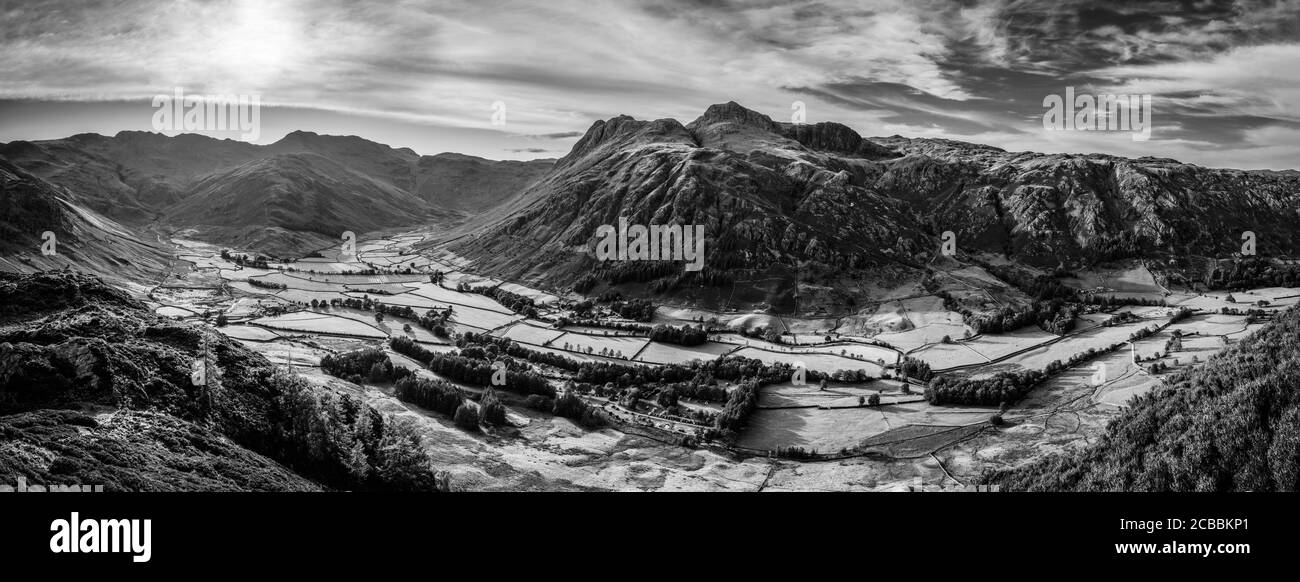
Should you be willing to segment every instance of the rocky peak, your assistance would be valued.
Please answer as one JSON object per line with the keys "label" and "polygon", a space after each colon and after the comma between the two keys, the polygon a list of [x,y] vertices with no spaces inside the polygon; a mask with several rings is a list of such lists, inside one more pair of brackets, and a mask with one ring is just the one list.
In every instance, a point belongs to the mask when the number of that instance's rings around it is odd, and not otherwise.
{"label": "rocky peak", "polygon": [[722,123],[747,127],[780,134],[780,126],[767,115],[746,108],[733,101],[722,104],[717,104],[709,106],[705,113],[687,126],[692,132],[704,129],[711,125]]}

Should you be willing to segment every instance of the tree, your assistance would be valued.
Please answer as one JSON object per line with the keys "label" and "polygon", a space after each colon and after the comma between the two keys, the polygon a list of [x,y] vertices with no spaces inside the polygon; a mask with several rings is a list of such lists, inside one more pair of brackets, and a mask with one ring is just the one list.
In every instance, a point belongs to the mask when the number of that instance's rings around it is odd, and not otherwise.
{"label": "tree", "polygon": [[374,318],[377,323],[382,323],[384,320],[384,315],[381,311],[376,311],[374,315]]}
{"label": "tree", "polygon": [[468,431],[474,431],[478,430],[479,418],[478,412],[473,404],[463,402],[456,410],[452,419],[458,427]]}
{"label": "tree", "polygon": [[1003,415],[999,414],[995,414],[990,417],[989,421],[991,425],[996,426],[1002,426],[1004,423]]}
{"label": "tree", "polygon": [[480,418],[484,424],[491,426],[499,426],[506,423],[506,409],[492,388],[488,388],[485,392],[480,402]]}
{"label": "tree", "polygon": [[228,325],[228,319],[225,313],[224,312],[217,314],[216,321],[216,326],[221,327]]}
{"label": "tree", "polygon": [[423,448],[420,436],[412,420],[402,417],[390,417],[383,423],[383,436],[378,445],[378,457],[375,469],[379,477],[394,489],[402,491],[427,491],[445,489],[445,485],[439,484],[428,457]]}
{"label": "tree", "polygon": [[871,394],[867,401],[870,406],[878,406],[880,403],[880,398],[879,394]]}

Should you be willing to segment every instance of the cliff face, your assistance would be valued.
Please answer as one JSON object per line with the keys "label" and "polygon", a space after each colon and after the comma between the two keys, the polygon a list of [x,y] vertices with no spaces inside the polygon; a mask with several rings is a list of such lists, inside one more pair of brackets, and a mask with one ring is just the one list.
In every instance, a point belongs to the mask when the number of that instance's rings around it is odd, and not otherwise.
{"label": "cliff face", "polygon": [[916,211],[934,216],[936,221],[973,240],[978,248],[1006,252],[1013,258],[1044,265],[1058,261],[1079,264],[1113,257],[1170,254],[1224,256],[1240,250],[1242,231],[1256,232],[1260,254],[1294,254],[1300,247],[1300,231],[1289,227],[1300,214],[1300,180],[1286,173],[1211,169],[1158,158],[1130,159],[1104,155],[1013,153],[987,147],[948,141],[887,138],[879,141],[907,155],[902,159],[884,163],[889,168],[876,185],[881,192],[911,201]]}

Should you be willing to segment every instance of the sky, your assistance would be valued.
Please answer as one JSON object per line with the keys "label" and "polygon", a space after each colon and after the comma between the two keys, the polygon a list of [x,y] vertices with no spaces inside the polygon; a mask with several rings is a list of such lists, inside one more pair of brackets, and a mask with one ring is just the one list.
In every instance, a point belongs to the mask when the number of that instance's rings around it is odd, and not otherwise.
{"label": "sky", "polygon": [[[992,145],[1009,150],[1167,157],[1211,167],[1300,169],[1300,0],[1097,2],[1014,0],[627,1],[609,0],[361,2],[292,0],[80,1],[0,0],[0,141],[54,139],[78,133],[154,129],[153,97],[182,88],[187,96],[256,95],[261,101],[259,143],[271,143],[293,130],[361,137],[427,154],[451,151],[497,159],[562,157],[593,122],[625,113],[641,120],[671,117],[687,123],[715,103],[734,101],[784,122],[800,111],[805,122],[842,122],[865,136],[939,137]],[[1045,98],[1066,95],[1067,86],[1077,95],[1150,95],[1150,137],[1137,142],[1132,131],[1045,130]],[[245,140],[237,131],[215,131],[207,134]]]}

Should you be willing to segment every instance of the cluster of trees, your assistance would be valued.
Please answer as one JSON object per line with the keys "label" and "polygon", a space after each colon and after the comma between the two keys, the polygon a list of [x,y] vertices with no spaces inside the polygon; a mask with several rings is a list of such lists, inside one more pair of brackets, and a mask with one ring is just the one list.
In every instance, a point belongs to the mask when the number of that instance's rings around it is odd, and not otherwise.
{"label": "cluster of trees", "polygon": [[633,299],[626,301],[619,301],[615,302],[611,305],[611,309],[620,316],[626,319],[643,322],[647,322],[651,320],[654,314],[654,306],[649,300],[643,299]]}
{"label": "cluster of trees", "polygon": [[492,388],[487,388],[479,402],[479,407],[478,411],[479,419],[482,423],[491,426],[499,426],[506,423],[506,408],[496,393]]}
{"label": "cluster of trees", "polygon": [[1209,289],[1240,289],[1264,287],[1293,287],[1300,286],[1300,265],[1278,264],[1267,258],[1255,257],[1247,257],[1235,260],[1231,266],[1224,268],[1216,268],[1210,272],[1206,282]]}
{"label": "cluster of trees", "polygon": [[255,287],[277,290],[282,290],[287,288],[287,285],[271,281],[267,281],[251,277],[246,279],[247,283]]}
{"label": "cluster of trees", "polygon": [[784,344],[781,332],[770,326],[755,326],[757,327],[742,329],[740,332],[741,335],[755,339],[759,339],[774,344]]}
{"label": "cluster of trees", "polygon": [[[394,350],[420,362],[436,373],[456,381],[477,386],[493,386],[492,379],[495,370],[486,351],[479,349],[476,353],[466,348],[458,354],[434,352],[426,349],[413,340],[404,336],[391,338],[390,345]],[[547,396],[554,396],[555,390],[544,377],[529,370],[508,358],[502,358],[505,367],[505,384],[499,387],[522,394],[539,394]]]}
{"label": "cluster of trees", "polygon": [[752,379],[742,382],[733,389],[723,409],[715,419],[715,428],[729,435],[740,430],[757,406],[761,384],[758,380]]}
{"label": "cluster of trees", "polygon": [[[1017,372],[1002,372],[990,378],[978,379],[958,379],[945,376],[936,377],[929,385],[925,394],[927,401],[934,405],[954,404],[961,405],[986,405],[1013,404],[1021,399],[1040,383],[1071,367],[1123,347],[1124,343],[1116,343],[1104,349],[1099,350],[1095,348],[1073,355],[1064,362],[1055,359],[1043,370],[1028,370]],[[1150,328],[1138,332],[1155,333]]]}
{"label": "cluster of trees", "polygon": [[422,378],[412,375],[395,382],[395,394],[399,400],[410,403],[450,416],[458,427],[467,431],[478,431],[480,422],[487,424],[502,424],[506,415],[504,407],[489,390],[483,401],[488,401],[488,394],[492,397],[490,410],[482,405],[477,406],[466,399],[460,389],[452,384],[443,380]]}
{"label": "cluster of trees", "polygon": [[[654,327],[645,324],[639,323],[610,321],[596,318],[573,318],[559,317],[554,324],[558,329],[572,325],[605,328],[622,331],[627,331],[636,334],[649,334]],[[589,310],[590,302],[584,302]]]}
{"label": "cluster of trees", "polygon": [[456,340],[456,345],[462,349],[472,346],[482,346],[488,353],[499,354],[505,354],[514,358],[528,361],[532,363],[546,365],[572,372],[577,372],[583,364],[576,360],[552,353],[533,350],[524,347],[517,342],[503,337],[496,337],[486,333],[465,332],[459,335]]}
{"label": "cluster of trees", "polygon": [[373,383],[387,383],[409,375],[410,371],[404,368],[394,366],[386,353],[379,348],[366,348],[340,354],[330,354],[322,358],[320,364],[323,371],[331,375],[356,383],[360,383],[367,380]]}
{"label": "cluster of trees", "polygon": [[574,319],[560,318],[556,323],[557,329],[570,325],[579,325],[591,327],[601,327],[647,335],[652,341],[688,346],[702,345],[708,340],[707,330],[704,325],[694,326],[690,325],[678,327],[661,324],[652,327],[641,323],[621,322],[614,322],[598,319]]}
{"label": "cluster of trees", "polygon": [[587,428],[597,428],[605,424],[604,420],[597,414],[594,408],[572,391],[566,391],[563,395],[555,399],[552,408],[552,413],[569,419]]}
{"label": "cluster of trees", "polygon": [[270,456],[295,471],[337,488],[355,490],[433,491],[446,489],[446,479],[435,473],[423,448],[419,434],[410,420],[381,414],[355,397],[330,391],[314,390],[301,378],[281,370],[273,372],[266,382],[276,395],[272,409],[272,431],[253,448],[269,452]]}
{"label": "cluster of trees", "polygon": [[922,360],[908,356],[904,356],[902,361],[898,365],[899,376],[916,379],[922,381],[928,381],[932,379],[934,375],[929,364]]}
{"label": "cluster of trees", "polygon": [[[624,365],[605,362],[582,362],[575,376],[575,381],[596,384],[612,383],[620,387],[665,383],[698,381],[700,377],[726,381],[738,381],[755,377],[766,384],[789,380],[793,370],[788,364],[767,365],[759,360],[735,356],[726,356],[714,360],[665,365],[657,367]],[[807,377],[811,382],[820,379],[821,375],[814,371],[807,371]]]}
{"label": "cluster of trees", "polygon": [[[375,301],[368,296],[357,298],[349,297],[341,299],[337,298],[330,299],[328,303],[313,298],[310,303],[312,308],[318,308],[327,306],[334,307],[346,307],[366,311],[373,311],[378,314],[405,318],[423,322],[414,309],[408,306],[386,304]],[[376,317],[377,320],[382,321],[382,317]],[[429,313],[434,313],[431,309]]]}
{"label": "cluster of trees", "polygon": [[1300,361],[1300,311],[1290,309],[1261,329],[1200,366],[1175,373],[1165,385],[1134,399],[1108,427],[1104,436],[1082,451],[1048,457],[1014,470],[992,472],[983,479],[1009,490],[1083,491],[1300,491],[1300,394],[1295,362]]}
{"label": "cluster of trees", "polygon": [[968,319],[969,324],[977,333],[990,333],[994,334],[1012,331],[1030,325],[1036,324],[1045,331],[1059,335],[1074,329],[1075,319],[1080,310],[1080,306],[1058,299],[1049,301],[1035,301],[1024,307],[1005,307],[993,313]]}
{"label": "cluster of trees", "polygon": [[1267,317],[1270,311],[1262,309],[1247,309],[1243,310],[1234,308],[1224,307],[1221,308],[1220,312],[1223,314],[1234,315],[1244,315],[1249,318],[1248,323],[1253,321],[1255,319]]}
{"label": "cluster of trees", "polygon": [[1111,295],[1089,294],[1081,298],[1081,302],[1087,304],[1100,306],[1103,311],[1112,307],[1137,305],[1144,306],[1164,306],[1168,303],[1162,298],[1128,297],[1119,297]]}
{"label": "cluster of trees", "polygon": [[1194,310],[1187,307],[1181,307],[1173,313],[1170,320],[1170,325],[1184,320],[1194,314]]}
{"label": "cluster of trees", "polygon": [[423,378],[412,375],[398,381],[394,384],[395,394],[400,400],[450,416],[453,416],[464,400],[464,396],[459,388],[452,384],[443,380]]}
{"label": "cluster of trees", "polygon": [[475,293],[489,297],[516,313],[532,318],[536,318],[538,314],[534,299],[493,286],[473,286],[463,282],[457,285],[457,291],[468,293]]}
{"label": "cluster of trees", "polygon": [[1009,283],[1039,301],[1065,301],[1069,302],[1078,301],[1078,290],[1065,285],[1058,280],[1073,275],[1067,271],[1059,269],[1049,275],[1032,275],[1010,265],[981,264],[981,267],[998,278]]}
{"label": "cluster of trees", "polygon": [[707,330],[702,326],[696,326],[688,325],[680,327],[670,326],[661,324],[654,327],[650,332],[651,341],[687,346],[696,346],[705,343],[708,338]]}
{"label": "cluster of trees", "polygon": [[452,307],[450,306],[443,310],[431,309],[417,319],[420,326],[428,330],[437,337],[444,338],[448,337],[447,322],[452,313]]}
{"label": "cluster of trees", "polygon": [[251,257],[243,254],[232,254],[229,250],[223,249],[220,254],[222,259],[233,263],[242,267],[247,267],[265,269],[269,269],[269,258],[264,256]]}

